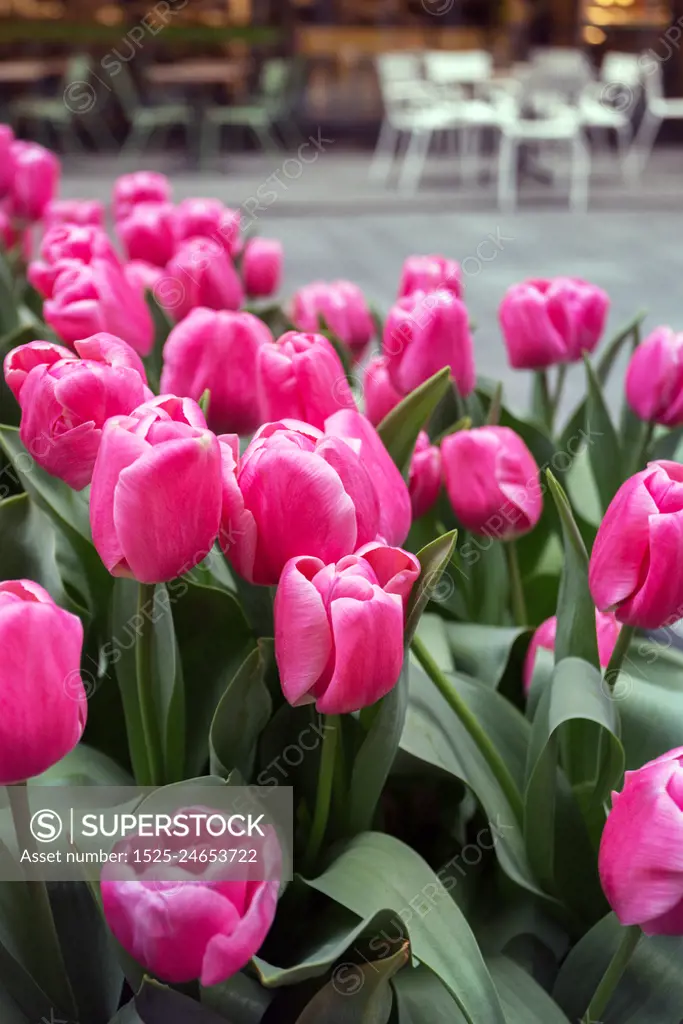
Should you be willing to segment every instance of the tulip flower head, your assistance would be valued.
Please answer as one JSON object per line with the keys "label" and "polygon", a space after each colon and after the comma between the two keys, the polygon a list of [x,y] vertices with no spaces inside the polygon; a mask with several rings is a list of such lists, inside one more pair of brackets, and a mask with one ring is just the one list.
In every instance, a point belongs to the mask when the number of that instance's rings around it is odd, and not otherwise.
{"label": "tulip flower head", "polygon": [[436,255],[426,256],[415,255],[407,257],[402,268],[398,292],[399,299],[412,294],[417,291],[430,292],[437,290],[444,290],[450,292],[457,298],[462,298],[463,292],[461,267],[457,261]]}
{"label": "tulip flower head", "polygon": [[249,240],[244,247],[241,267],[245,291],[248,296],[255,298],[269,297],[276,293],[280,286],[282,275],[284,253],[282,244],[277,240],[256,237]]}
{"label": "tulip flower head", "polygon": [[[540,624],[534,633],[526,655],[523,673],[523,682],[525,693],[529,692],[533,676],[537,652],[539,648],[553,652],[555,647],[557,624],[557,618],[552,616]],[[604,613],[596,610],[596,625],[598,652],[600,665],[604,668],[608,666],[622,626],[611,613]]]}
{"label": "tulip flower head", "polygon": [[636,348],[630,360],[625,381],[626,398],[630,406],[641,419],[671,427],[683,425],[683,333],[675,333],[671,328],[662,326],[656,329]]}
{"label": "tulip flower head", "polygon": [[437,500],[441,489],[442,471],[440,450],[436,445],[432,445],[428,435],[425,431],[421,431],[418,436],[411,461],[408,485],[411,503],[413,518],[416,519],[425,514],[433,507]]}
{"label": "tulip flower head", "polygon": [[375,335],[375,326],[371,313],[361,289],[350,281],[338,280],[333,282],[315,281],[298,290],[293,297],[290,307],[290,317],[297,330],[308,332],[319,332],[322,324],[348,347],[354,359],[359,359],[370,341]]}
{"label": "tulip flower head", "polygon": [[12,170],[11,203],[13,214],[18,220],[34,222],[39,220],[48,204],[55,196],[58,188],[61,171],[61,165],[57,156],[46,148],[34,143],[16,140],[10,145],[10,155]]}
{"label": "tulip flower head", "polygon": [[165,203],[171,200],[172,189],[169,179],[163,174],[147,171],[140,171],[121,176],[115,181],[113,193],[113,209],[116,220],[128,215],[133,207],[141,203]]}
{"label": "tulip flower head", "polygon": [[403,397],[394,386],[389,375],[386,356],[378,355],[369,360],[365,367],[363,379],[363,392],[367,417],[376,427],[394,407],[400,403]]}

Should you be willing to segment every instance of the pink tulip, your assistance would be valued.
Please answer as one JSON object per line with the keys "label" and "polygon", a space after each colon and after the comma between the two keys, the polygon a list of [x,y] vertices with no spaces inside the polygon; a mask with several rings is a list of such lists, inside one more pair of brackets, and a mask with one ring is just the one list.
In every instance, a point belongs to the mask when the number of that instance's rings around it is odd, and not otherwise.
{"label": "pink tulip", "polygon": [[278,291],[281,282],[283,265],[283,247],[280,241],[257,237],[248,241],[244,248],[242,258],[242,272],[245,291],[248,296],[257,298],[271,296]]}
{"label": "pink tulip", "polygon": [[398,681],[404,659],[404,606],[420,573],[420,563],[416,557],[400,549],[372,543],[332,564],[325,565],[319,558],[308,556],[293,557],[284,567],[275,598],[275,651],[283,693],[293,706],[314,702],[320,714],[340,714],[353,712],[373,704],[388,693]]}
{"label": "pink tulip", "polygon": [[238,573],[251,582],[268,585],[276,584],[287,560],[298,555],[311,555],[327,563],[336,561],[377,537],[380,518],[377,493],[368,470],[352,446],[305,423],[289,420],[282,423],[267,423],[259,429],[241,457],[236,435],[221,436],[223,459],[223,513],[220,537],[221,546]]}
{"label": "pink tulip", "polygon": [[325,434],[341,438],[358,454],[373,483],[379,503],[379,535],[388,544],[397,546],[403,543],[409,531],[411,523],[411,511],[410,498],[406,484],[375,429],[365,416],[353,409],[340,409],[325,421]]}
{"label": "pink tulip", "polygon": [[589,585],[596,606],[603,611],[612,610],[620,622],[646,629],[655,629],[683,617],[683,465],[663,460],[650,463],[647,468],[631,477],[622,484],[606,511],[593,545],[589,570]]}
{"label": "pink tulip", "polygon": [[212,430],[248,434],[263,422],[257,394],[257,362],[259,351],[272,341],[272,333],[260,319],[246,312],[218,311],[199,307],[192,310],[170,333],[164,347],[164,364],[161,379],[161,392],[175,393],[198,400],[206,389],[210,391],[208,422]]}
{"label": "pink tulip", "polygon": [[71,200],[65,199],[59,200],[55,199],[48,203],[43,214],[43,222],[47,228],[63,224],[69,224],[104,228],[105,213],[104,204],[97,200]]}
{"label": "pink tulip", "polygon": [[523,369],[542,369],[557,363],[580,361],[583,352],[592,352],[597,345],[603,332],[609,306],[609,298],[603,290],[577,278],[559,277],[552,279],[530,280],[514,285],[508,289],[500,305],[499,317],[511,367]]}
{"label": "pink tulip", "polygon": [[638,925],[646,935],[683,935],[683,864],[681,859],[683,847],[683,746],[668,752],[634,771],[626,771],[622,793],[612,792],[612,808],[603,830],[599,855],[599,872],[604,893],[622,926]]}
{"label": "pink tulip", "polygon": [[444,438],[441,447],[446,490],[453,509],[464,526],[472,532],[507,540],[526,533],[535,526],[541,516],[542,500],[538,467],[532,455],[520,437],[508,427],[487,426],[457,432]]}
{"label": "pink tulip", "polygon": [[40,219],[46,206],[54,197],[58,188],[61,171],[60,161],[56,155],[38,144],[21,141],[15,141],[11,146],[11,158],[13,166],[13,181],[11,195],[13,214],[20,220],[34,222]]}
{"label": "pink tulip", "polygon": [[[555,647],[557,623],[557,618],[553,616],[541,623],[534,633],[526,655],[523,673],[523,681],[525,693],[529,692],[533,676],[537,652],[539,648],[553,652]],[[607,668],[622,626],[611,613],[604,613],[596,610],[596,626],[599,660],[602,667]]]}
{"label": "pink tulip", "polygon": [[328,339],[319,334],[305,334],[291,331],[259,348],[257,359],[257,378],[258,400],[263,421],[271,421],[288,418],[300,420],[322,429],[326,418],[341,408],[355,408],[355,403],[341,361]]}
{"label": "pink tulip", "polygon": [[200,306],[218,310],[238,310],[244,299],[241,282],[229,255],[219,243],[206,238],[193,238],[180,245],[167,267],[166,275],[157,286],[165,297],[163,301],[165,308],[170,311],[176,321],[180,321],[193,309]]}
{"label": "pink tulip", "polygon": [[472,341],[467,310],[463,302],[446,290],[427,293],[417,291],[399,300],[391,309],[384,326],[383,349],[390,377],[397,390],[404,395],[413,390],[440,370],[448,366],[460,394],[467,397],[474,389],[476,381]]}
{"label": "pink tulip", "polygon": [[0,718],[0,785],[16,784],[40,774],[59,761],[76,746],[82,735],[87,717],[87,698],[80,674],[83,628],[79,618],[59,607],[42,587],[30,580],[0,581],[0,645],[3,655],[0,665],[0,688],[2,711]]}
{"label": "pink tulip", "polygon": [[100,227],[76,225],[71,223],[55,225],[47,230],[41,242],[38,260],[31,262],[28,268],[28,280],[44,298],[52,298],[56,279],[64,270],[90,264],[96,259],[107,260],[117,265],[121,265],[119,259],[105,231]]}
{"label": "pink tulip", "polygon": [[321,322],[349,348],[354,359],[361,357],[367,345],[375,335],[375,327],[371,313],[361,289],[350,281],[339,280],[331,282],[316,281],[300,289],[294,295],[291,304],[290,317],[297,330],[308,332],[318,332],[321,328]]}
{"label": "pink tulip", "polygon": [[115,181],[113,193],[113,207],[114,215],[117,220],[129,214],[133,207],[141,203],[165,203],[171,200],[172,187],[166,175],[148,171],[140,171],[121,176]]}
{"label": "pink tulip", "polygon": [[241,228],[239,211],[225,207],[223,203],[216,199],[190,198],[181,202],[176,209],[175,216],[177,239],[181,241],[199,237],[209,239],[223,247],[229,256],[234,257],[240,251],[241,245],[240,232]]}
{"label": "pink tulip", "polygon": [[380,355],[372,358],[366,365],[363,380],[363,391],[367,416],[371,423],[376,426],[401,402],[403,396],[397,391],[390,379],[387,367],[387,360],[385,356]]}
{"label": "pink tulip", "polygon": [[31,251],[31,240],[30,231],[26,229],[22,231],[17,225],[10,211],[0,206],[0,248],[9,251],[14,249],[20,245],[22,255],[25,260],[30,259]]}
{"label": "pink tulip", "polygon": [[414,255],[407,258],[403,264],[397,297],[400,299],[417,291],[430,292],[437,290],[444,290],[450,292],[457,298],[462,298],[463,292],[461,269],[459,262],[438,255],[428,256]]}
{"label": "pink tulip", "polygon": [[126,263],[123,268],[127,282],[140,294],[145,295],[148,291],[152,293],[158,301],[157,290],[161,283],[165,278],[164,269],[140,260],[133,260]]}
{"label": "pink tulip", "polygon": [[[214,838],[204,826],[197,838],[172,839],[163,841],[163,849],[175,857],[206,855],[211,848],[219,855],[225,850],[226,859],[206,866],[199,860],[175,861],[174,866],[162,868],[144,855],[150,848],[150,839],[137,836],[119,842],[114,849],[123,857],[123,863],[105,865],[102,872],[101,890],[104,916],[116,939],[144,968],[168,983],[181,984],[198,979],[203,986],[215,986],[236,974],[257,954],[266,937],[275,916],[281,872],[281,855],[274,831],[270,830],[264,839]],[[238,851],[235,864],[244,863],[251,857],[250,849],[256,848],[261,862],[247,874],[245,870],[225,868],[233,855],[227,847]],[[176,814],[211,814],[211,808],[183,808]]]}
{"label": "pink tulip", "polygon": [[0,199],[12,192],[12,185],[14,177],[14,164],[12,154],[12,145],[14,141],[14,135],[10,126],[6,124],[0,123]]}
{"label": "pink tulip", "polygon": [[117,233],[126,250],[129,260],[141,260],[163,268],[173,256],[175,246],[174,221],[175,211],[172,203],[140,203],[135,205],[131,211],[117,220]]}
{"label": "pink tulip", "polygon": [[59,346],[40,341],[23,345],[9,352],[4,361],[5,378],[22,408],[20,438],[26,449],[45,470],[78,490],[90,483],[105,421],[111,416],[131,413],[138,405],[154,396],[147,387],[144,370],[137,354],[124,342],[108,334],[101,334],[75,343],[80,359]]}
{"label": "pink tulip", "polygon": [[188,571],[207,556],[218,534],[221,508],[221,459],[218,441],[208,429],[199,406],[190,399],[163,395],[141,405],[129,416],[114,416],[105,423],[92,478],[90,513],[93,542],[106,568],[115,576],[131,576],[144,583],[168,581]]}
{"label": "pink tulip", "polygon": [[410,465],[409,478],[408,484],[413,518],[416,519],[425,514],[432,508],[438,499],[441,487],[441,453],[439,448],[431,443],[428,435],[425,431],[421,431],[418,436]]}
{"label": "pink tulip", "polygon": [[151,351],[154,341],[154,326],[144,298],[128,281],[121,267],[109,260],[96,258],[89,264],[66,268],[56,277],[52,298],[44,302],[43,312],[45,321],[52,326],[61,339],[68,343],[102,332],[110,333],[122,338],[143,356]]}
{"label": "pink tulip", "polygon": [[641,419],[671,427],[683,425],[683,333],[676,334],[671,328],[663,326],[656,329],[635,349],[628,366],[625,383],[627,402]]}

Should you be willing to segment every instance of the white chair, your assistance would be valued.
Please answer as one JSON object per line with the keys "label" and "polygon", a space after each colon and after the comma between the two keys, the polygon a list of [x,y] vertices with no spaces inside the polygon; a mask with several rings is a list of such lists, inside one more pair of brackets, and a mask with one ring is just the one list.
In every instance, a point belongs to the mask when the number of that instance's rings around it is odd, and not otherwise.
{"label": "white chair", "polygon": [[588,83],[594,79],[593,69],[588,59],[581,50],[571,47],[538,47],[532,52],[531,61],[530,79],[539,78],[545,79],[554,92],[568,102],[576,101]]}
{"label": "white chair", "polygon": [[425,63],[426,75],[429,81],[443,86],[456,85],[473,85],[490,79],[493,68],[493,56],[487,51],[481,50],[448,51],[432,50],[425,53]]}
{"label": "white chair", "polygon": [[646,107],[632,144],[631,149],[626,159],[626,171],[629,178],[635,182],[639,179],[649,159],[661,124],[666,120],[683,120],[683,98],[668,98],[664,97],[662,69],[660,62],[650,54],[641,54],[638,59],[644,88]]}
{"label": "white chair", "polygon": [[582,124],[586,128],[603,132],[615,131],[623,169],[626,174],[626,159],[633,132],[632,117],[642,88],[640,58],[635,54],[614,51],[606,54],[600,69],[599,82],[589,83],[579,100]]}

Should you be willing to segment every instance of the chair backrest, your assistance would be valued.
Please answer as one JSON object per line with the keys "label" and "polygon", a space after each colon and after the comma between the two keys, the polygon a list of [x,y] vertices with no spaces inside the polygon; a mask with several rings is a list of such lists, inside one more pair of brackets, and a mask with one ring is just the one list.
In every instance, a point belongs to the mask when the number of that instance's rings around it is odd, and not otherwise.
{"label": "chair backrest", "polygon": [[423,78],[423,66],[421,54],[409,51],[405,52],[398,51],[380,54],[375,59],[378,76],[383,84],[393,81],[399,81],[404,82]]}
{"label": "chair backrest", "polygon": [[65,71],[63,83],[65,87],[78,84],[88,83],[91,71],[91,60],[88,54],[82,53],[77,53],[69,58]]}
{"label": "chair backrest", "polygon": [[663,81],[662,64],[652,53],[647,51],[639,56],[641,75],[641,80],[645,90],[645,94],[648,101],[663,99],[665,94]]}
{"label": "chair backrest", "polygon": [[601,65],[599,75],[602,82],[617,84],[632,88],[637,86],[641,83],[643,76],[642,63],[639,55],[631,53],[616,51],[607,52]]}
{"label": "chair backrest", "polygon": [[572,48],[551,47],[536,49],[532,55],[530,73],[524,85],[526,91],[536,93],[545,91],[561,96],[564,100],[575,101],[586,86],[594,77],[590,63],[582,51]]}
{"label": "chair backrest", "polygon": [[112,86],[113,91],[129,121],[133,118],[139,108],[143,105],[142,96],[133,77],[127,62],[117,60],[118,68],[116,74],[112,73],[108,76]]}
{"label": "chair backrest", "polygon": [[486,50],[464,50],[462,51],[427,51],[425,55],[425,63],[427,78],[432,82],[438,84],[448,84],[455,83],[466,84],[486,81],[491,77],[493,65],[493,56]]}

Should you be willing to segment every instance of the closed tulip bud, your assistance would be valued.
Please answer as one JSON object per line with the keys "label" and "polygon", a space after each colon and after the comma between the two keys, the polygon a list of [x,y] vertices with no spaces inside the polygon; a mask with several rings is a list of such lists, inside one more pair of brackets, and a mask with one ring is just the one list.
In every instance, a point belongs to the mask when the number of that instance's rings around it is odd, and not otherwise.
{"label": "closed tulip bud", "polygon": [[193,400],[163,395],[139,406],[130,416],[115,416],[106,420],[93,473],[90,501],[90,516],[94,544],[106,568],[115,576],[132,576],[144,584],[168,581],[188,571],[208,555],[218,534],[221,506],[221,459],[218,441],[207,428],[201,410]]}
{"label": "closed tulip bud", "polygon": [[[166,982],[180,984],[199,980],[203,986],[215,986],[236,974],[259,952],[275,917],[281,873],[281,854],[274,830],[268,826],[265,838],[218,837],[208,831],[204,823],[212,808],[192,807],[179,810],[177,815],[203,815],[198,837],[190,839],[164,839],[164,848],[170,850],[178,866],[161,870],[144,856],[151,842],[144,837],[132,836],[114,846],[122,862],[106,864],[102,871],[101,888],[103,915],[117,940],[144,968]],[[236,866],[234,880],[226,877],[232,857],[235,865],[246,864],[254,847],[258,850],[258,868],[254,861],[249,874]],[[225,856],[205,867],[203,857],[209,848]],[[200,872],[183,868],[185,864],[202,865]]]}
{"label": "closed tulip bud", "polygon": [[0,581],[0,645],[3,655],[0,665],[0,699],[3,705],[0,720],[0,785],[16,784],[40,774],[59,761],[76,746],[82,735],[87,717],[87,698],[80,674],[83,628],[79,618],[59,607],[42,587],[30,580]]}
{"label": "closed tulip bud", "polygon": [[417,291],[430,292],[437,290],[444,290],[450,292],[457,298],[462,298],[463,291],[461,269],[460,265],[457,261],[436,255],[428,256],[414,255],[408,257],[404,262],[402,269],[397,298],[402,298],[412,294]]}
{"label": "closed tulip bud", "polygon": [[282,423],[268,423],[261,427],[240,457],[237,436],[224,435],[220,438],[223,457],[223,513],[219,540],[225,553],[238,573],[251,582],[268,585],[276,584],[287,560],[298,555],[311,555],[327,563],[336,561],[377,537],[380,517],[377,492],[370,475],[357,451],[340,438],[325,435],[313,426],[289,419]]}
{"label": "closed tulip bud", "polygon": [[401,395],[394,386],[388,373],[386,357],[380,355],[372,358],[366,365],[363,378],[363,391],[366,415],[372,424],[377,426],[402,399]]}
{"label": "closed tulip bud", "polygon": [[47,230],[42,240],[39,252],[40,258],[28,266],[28,280],[44,298],[52,298],[56,279],[64,270],[90,264],[96,259],[108,260],[119,267],[120,261],[105,231],[100,227],[67,223],[53,226]]}
{"label": "closed tulip bud", "polygon": [[171,200],[172,189],[169,179],[163,174],[147,171],[140,171],[121,176],[115,180],[113,195],[113,209],[114,215],[117,220],[129,214],[133,207],[141,203],[165,203]]}
{"label": "closed tulip bud", "polygon": [[318,334],[307,334],[290,331],[262,346],[258,351],[257,368],[258,401],[263,420],[297,419],[322,429],[326,418],[342,407],[356,407],[341,361],[328,339]]}
{"label": "closed tulip bud", "polygon": [[52,326],[61,339],[68,344],[101,332],[110,333],[123,339],[143,356],[151,351],[154,341],[154,327],[149,310],[143,296],[129,283],[121,267],[109,260],[96,258],[88,265],[83,264],[66,268],[55,279],[52,299],[45,301],[43,309],[45,321]]}
{"label": "closed tulip bud", "polygon": [[257,360],[260,349],[272,341],[272,334],[263,322],[249,313],[195,308],[170,332],[163,351],[164,363],[161,378],[161,391],[199,399],[207,388],[210,392],[208,419],[210,428],[217,432],[229,432],[243,435],[253,432],[263,421],[257,395]]}
{"label": "closed tulip bud", "polygon": [[[532,681],[538,649],[541,648],[553,652],[555,647],[557,624],[557,618],[553,616],[541,623],[534,633],[526,655],[523,673],[524,691],[528,693]],[[596,627],[598,651],[600,664],[604,669],[608,666],[621,629],[621,626],[613,614],[600,612],[596,608]]]}
{"label": "closed tulip bud", "polygon": [[163,304],[176,321],[180,321],[193,309],[200,306],[218,310],[238,310],[244,297],[240,279],[228,253],[218,242],[205,238],[192,238],[179,246],[166,269],[166,274],[157,286],[157,291],[164,295]]}
{"label": "closed tulip bud", "polygon": [[445,484],[450,502],[459,520],[470,531],[504,540],[512,539],[531,530],[539,520],[542,509],[542,497],[537,464],[521,438],[509,427],[487,426],[468,430],[461,430],[444,438],[441,447]]}
{"label": "closed tulip bud", "polygon": [[628,366],[625,382],[626,397],[630,406],[641,419],[671,427],[683,425],[683,333],[676,334],[671,328],[663,326],[656,329],[635,349]]}
{"label": "closed tulip bud", "polygon": [[4,363],[5,378],[22,408],[20,435],[23,445],[39,465],[78,491],[90,483],[105,421],[111,416],[128,413],[153,396],[146,384],[144,369],[136,353],[124,342],[110,335],[101,334],[74,344],[81,358],[75,358],[73,352],[40,340],[9,351]]}
{"label": "closed tulip bud", "polygon": [[218,199],[191,198],[182,201],[175,210],[176,233],[180,241],[200,237],[208,239],[220,244],[231,257],[236,256],[241,248],[240,232],[241,228],[239,211],[227,207]]}
{"label": "closed tulip bud", "polygon": [[119,218],[116,226],[118,235],[126,250],[129,260],[141,260],[163,268],[172,257],[175,249],[174,218],[175,213],[173,205],[169,203],[141,203],[134,206],[132,210],[123,217]]}
{"label": "closed tulip bud", "polygon": [[441,488],[441,453],[437,445],[432,445],[428,435],[425,431],[421,431],[417,439],[410,466],[408,487],[411,501],[412,513],[414,520],[425,514],[436,504]]}
{"label": "closed tulip bud", "polygon": [[593,544],[589,568],[589,583],[594,602],[599,609],[613,611],[620,622],[645,629],[655,629],[683,617],[683,572],[678,569],[678,553],[683,551],[683,466],[668,460],[649,463],[646,469],[629,478],[619,489],[608,507]]}
{"label": "closed tulip bud", "polygon": [[43,221],[47,229],[56,225],[70,224],[84,226],[104,227],[105,213],[104,204],[97,200],[71,200],[65,199],[59,200],[55,199],[48,203],[43,214]]}
{"label": "closed tulip bud", "polygon": [[417,291],[399,300],[391,309],[384,325],[383,348],[389,374],[395,388],[405,396],[444,367],[448,367],[461,395],[467,397],[474,389],[476,381],[472,340],[466,306],[450,292],[442,290],[428,293]]}
{"label": "closed tulip bud", "polygon": [[123,268],[127,282],[140,294],[144,296],[148,292],[152,293],[162,306],[158,291],[160,284],[165,278],[165,271],[160,267],[138,260],[126,262]]}
{"label": "closed tulip bud", "polygon": [[14,164],[12,156],[12,145],[14,141],[14,133],[9,125],[0,123],[0,199],[11,193],[14,176]]}
{"label": "closed tulip bud", "polygon": [[353,409],[341,409],[325,421],[325,431],[327,435],[342,438],[358,455],[361,462],[367,470],[375,488],[379,504],[379,535],[388,544],[396,546],[402,544],[408,534],[412,520],[410,497],[404,480],[375,429],[365,416]]}
{"label": "closed tulip bud", "polygon": [[298,290],[292,299],[290,311],[291,320],[299,331],[316,332],[321,329],[321,322],[348,347],[354,359],[360,359],[367,345],[375,335],[375,326],[371,313],[361,289],[353,283],[344,279],[331,282],[316,281]]}
{"label": "closed tulip bud", "polygon": [[39,221],[46,206],[54,197],[57,191],[61,172],[61,163],[56,155],[38,144],[21,141],[15,141],[11,146],[11,158],[13,165],[13,178],[11,194],[12,209],[16,219],[32,222]]}
{"label": "closed tulip bud", "polygon": [[245,291],[248,296],[258,298],[271,296],[277,292],[281,283],[283,264],[283,248],[281,243],[276,240],[256,237],[248,241],[244,248],[242,258],[242,272]]}
{"label": "closed tulip bud", "polygon": [[420,575],[420,563],[415,556],[400,549],[372,543],[332,564],[325,565],[319,558],[307,556],[293,558],[285,566],[277,589],[274,608],[275,626],[275,652],[284,696],[294,706],[314,702],[321,714],[350,713],[373,704],[388,693],[398,681],[404,659],[404,607],[413,585]]}
{"label": "closed tulip bud", "polygon": [[635,770],[626,772],[621,793],[612,792],[612,807],[603,830],[599,854],[599,873],[605,896],[623,926],[638,925],[646,935],[683,935],[683,873],[679,867],[683,844],[683,747],[678,747]]}
{"label": "closed tulip bud", "polygon": [[502,300],[499,311],[499,318],[511,367],[522,369],[542,369],[558,363],[580,361],[584,352],[593,352],[603,332],[609,306],[609,298],[603,290],[594,285],[576,278],[559,277],[554,279],[529,280],[510,287]]}

